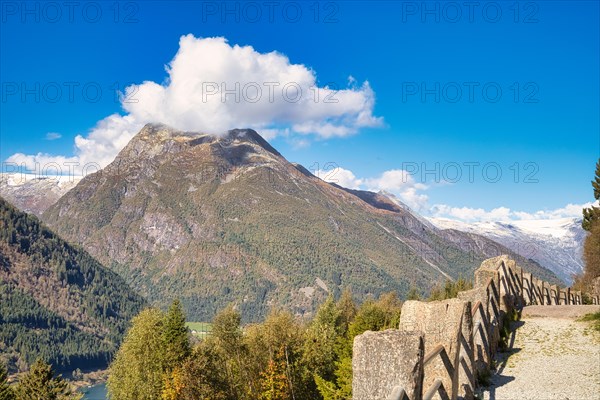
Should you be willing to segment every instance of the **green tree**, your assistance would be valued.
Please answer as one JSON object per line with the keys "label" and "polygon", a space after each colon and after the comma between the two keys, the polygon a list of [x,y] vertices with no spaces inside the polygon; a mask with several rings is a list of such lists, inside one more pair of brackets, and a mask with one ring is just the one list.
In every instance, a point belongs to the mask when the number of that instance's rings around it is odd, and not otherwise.
{"label": "green tree", "polygon": [[14,394],[12,389],[8,383],[8,373],[6,369],[3,364],[0,364],[0,400],[15,400]]}
{"label": "green tree", "polygon": [[350,324],[354,319],[357,312],[357,308],[353,298],[351,290],[347,287],[342,293],[342,294],[336,305],[337,309],[339,310],[340,316],[341,330],[344,335],[346,333]]}
{"label": "green tree", "polygon": [[367,330],[375,331],[397,327],[399,322],[401,306],[402,304],[395,293],[385,293],[376,301],[369,300],[362,304],[351,321],[345,334],[339,337],[339,341],[336,347],[336,356],[334,362],[333,378],[327,379],[323,376],[315,375],[315,381],[320,394],[324,400],[352,400],[352,348],[355,337]]}
{"label": "green tree", "polygon": [[223,360],[223,364],[219,367],[224,370],[227,378],[228,388],[227,392],[235,399],[242,399],[247,397],[247,393],[254,390],[253,386],[256,382],[250,378],[250,372],[247,367],[248,349],[245,343],[242,330],[240,326],[241,320],[241,314],[229,305],[227,308],[219,312],[213,320],[211,334],[207,340],[215,349]]}
{"label": "green tree", "polygon": [[170,371],[177,366],[182,364],[191,354],[191,348],[188,334],[188,330],[185,324],[186,320],[180,301],[177,298],[171,305],[166,315],[163,330],[163,339],[165,350],[165,362],[166,368]]}
{"label": "green tree", "polygon": [[132,324],[110,368],[110,373],[107,385],[110,398],[116,400],[159,400],[163,389],[165,366],[165,352],[163,336],[163,331],[165,316],[160,310],[150,308],[143,311],[133,319]]}
{"label": "green tree", "polygon": [[[600,276],[600,207],[594,207],[583,209],[583,220],[582,224],[583,228],[589,231],[589,233],[585,240],[583,253],[584,263],[584,269],[583,273],[575,277],[575,282],[573,287],[584,291],[590,290],[592,282],[596,277]],[[596,165],[595,177],[592,183],[594,198],[600,201],[600,159]]]}
{"label": "green tree", "polygon": [[382,311],[384,320],[380,323],[382,324],[380,330],[392,328],[398,328],[399,323],[400,319],[400,314],[402,306],[402,303],[397,296],[395,292],[383,293],[376,302],[376,306]]}
{"label": "green tree", "polygon": [[65,400],[80,399],[82,395],[73,393],[69,387],[68,383],[59,376],[56,376],[51,366],[40,359],[38,359],[31,367],[29,371],[20,381],[16,388],[16,397],[20,400]]}
{"label": "green tree", "polygon": [[421,295],[416,287],[411,285],[411,286],[407,295],[407,300],[421,300]]}
{"label": "green tree", "polygon": [[180,366],[175,368],[166,383],[162,398],[164,400],[195,400],[199,399],[222,400],[235,400],[234,396],[228,395],[228,386],[227,377],[221,367],[224,361],[212,344],[206,341],[202,341],[194,350],[191,356]]}
{"label": "green tree", "polygon": [[593,225],[584,243],[584,251],[583,253],[585,265],[584,274],[584,280],[588,286],[595,278],[600,276],[600,222],[593,223]]}
{"label": "green tree", "polygon": [[472,281],[468,281],[459,276],[458,280],[454,281],[447,279],[443,288],[437,283],[432,289],[429,296],[428,301],[435,301],[456,298],[459,292],[469,290],[473,288],[473,284]]}
{"label": "green tree", "polygon": [[289,386],[288,383],[287,368],[282,350],[280,350],[275,359],[270,359],[266,369],[261,373],[260,388],[260,400],[286,400],[291,399]]}
{"label": "green tree", "polygon": [[[591,231],[593,224],[600,220],[600,207],[591,206],[593,207],[583,209],[583,214],[582,227],[586,230]],[[592,183],[594,199],[597,201],[600,200],[600,158],[596,165],[595,176],[591,183]]]}
{"label": "green tree", "polygon": [[438,283],[436,283],[432,289],[431,289],[428,301],[436,301],[443,300],[445,297],[445,292],[443,287]]}
{"label": "green tree", "polygon": [[335,362],[337,358],[336,348],[342,332],[342,317],[339,309],[337,308],[332,296],[329,296],[327,300],[320,306],[315,316],[311,322],[307,330],[303,357],[312,372],[326,380],[330,380],[334,379]]}
{"label": "green tree", "polygon": [[[305,340],[305,330],[289,312],[273,309],[262,324],[255,324],[247,328],[245,338],[248,350],[247,370],[251,371],[249,380],[257,383],[252,385],[258,391],[250,396],[251,398],[269,396],[276,398],[283,396],[290,398],[314,399],[316,395],[316,390],[312,374],[303,357],[303,351]],[[285,381],[285,386],[281,383]]]}

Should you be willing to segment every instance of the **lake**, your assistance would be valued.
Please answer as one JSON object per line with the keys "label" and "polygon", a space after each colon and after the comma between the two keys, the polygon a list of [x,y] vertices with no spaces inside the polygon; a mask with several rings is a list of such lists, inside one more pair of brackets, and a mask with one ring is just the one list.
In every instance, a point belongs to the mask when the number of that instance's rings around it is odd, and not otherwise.
{"label": "lake", "polygon": [[83,394],[84,392],[83,400],[106,400],[106,395],[107,393],[105,384],[101,384],[82,390]]}

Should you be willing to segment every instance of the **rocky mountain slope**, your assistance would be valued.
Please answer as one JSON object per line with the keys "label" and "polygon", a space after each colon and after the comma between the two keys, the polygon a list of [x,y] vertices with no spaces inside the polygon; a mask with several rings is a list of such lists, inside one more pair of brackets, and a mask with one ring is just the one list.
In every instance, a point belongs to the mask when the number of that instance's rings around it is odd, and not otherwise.
{"label": "rocky mountain slope", "polygon": [[129,320],[138,313],[146,303],[142,298],[134,293],[117,274],[103,267],[86,252],[67,243],[39,222],[37,218],[19,211],[0,197],[0,361],[8,365],[11,371],[23,370],[40,356],[60,370],[68,370],[106,367],[124,334]]}
{"label": "rocky mountain slope", "polygon": [[[43,214],[43,219],[68,239],[79,243],[93,255],[123,276],[130,285],[152,301],[164,304],[176,297],[181,298],[191,319],[204,320],[212,317],[217,310],[232,302],[238,306],[246,320],[260,318],[273,305],[287,305],[299,314],[310,312],[329,293],[338,293],[343,287],[350,286],[358,299],[392,290],[405,295],[412,284],[426,293],[437,281],[469,275],[498,245],[491,246],[488,239],[469,234],[452,235],[422,221],[381,194],[351,191],[322,181],[302,167],[288,162],[253,130],[234,130],[220,138],[199,133],[181,132],[159,125],[146,125],[105,169],[85,178]],[[552,273],[536,264],[521,258],[524,266],[546,279],[557,279]]]}
{"label": "rocky mountain slope", "polygon": [[0,195],[20,210],[39,216],[50,206],[78,183],[82,179],[78,176],[39,176],[31,174],[19,173],[0,173]]}
{"label": "rocky mountain slope", "polygon": [[573,275],[582,272],[584,264],[582,258],[584,241],[587,234],[581,226],[581,219],[571,218],[548,220],[528,220],[504,222],[482,222],[470,224],[454,220],[437,218],[430,221],[442,229],[452,229],[479,234],[500,243],[526,258],[530,258],[552,271],[563,280],[570,284]]}

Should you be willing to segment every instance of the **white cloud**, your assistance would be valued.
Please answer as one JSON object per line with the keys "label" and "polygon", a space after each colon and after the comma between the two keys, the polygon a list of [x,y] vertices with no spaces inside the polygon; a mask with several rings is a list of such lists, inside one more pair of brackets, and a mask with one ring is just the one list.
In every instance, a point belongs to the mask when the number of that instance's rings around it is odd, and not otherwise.
{"label": "white cloud", "polygon": [[[555,219],[566,218],[582,218],[582,208],[590,207],[593,203],[585,203],[583,204],[569,204],[564,207],[552,210],[541,210],[534,212],[527,212],[512,210],[505,207],[499,207],[491,210],[487,210],[480,208],[456,207],[440,204],[433,206],[429,213],[434,217],[440,217],[460,220],[466,222],[495,221],[535,220]],[[598,207],[598,202],[594,204]]]}
{"label": "white cloud", "polygon": [[[455,207],[443,204],[429,205],[429,196],[424,192],[430,187],[416,181],[411,173],[400,169],[388,170],[376,177],[366,178],[357,177],[352,171],[337,166],[334,168],[316,171],[317,176],[325,181],[332,182],[347,188],[374,191],[385,191],[394,195],[412,209],[422,214],[433,217],[454,219],[466,222],[534,220],[570,218],[580,218],[582,214],[582,208],[590,207],[593,203],[577,204],[569,204],[561,208],[550,210],[542,210],[531,212],[516,211],[506,207],[498,207],[488,210],[482,208],[460,207]],[[598,201],[594,205],[599,206]]]}
{"label": "white cloud", "polygon": [[15,172],[17,167],[23,167],[27,170],[36,172],[43,175],[53,175],[59,173],[69,174],[69,168],[74,168],[74,165],[78,163],[78,157],[72,157],[56,156],[43,153],[38,153],[35,155],[28,155],[21,153],[17,153],[9,156],[2,167],[8,171],[12,171],[11,167],[15,167]]}
{"label": "white cloud", "polygon": [[14,154],[6,159],[5,166],[7,167],[12,163],[31,171],[44,175],[48,175],[47,170],[52,170],[67,175],[82,175],[92,173],[105,166],[111,162],[117,154],[141,128],[143,124],[138,122],[131,116],[121,116],[116,113],[98,122],[86,137],[80,135],[76,136],[74,145],[75,149],[75,156],[70,157],[58,155],[52,155],[45,153],[39,153],[32,155],[28,155],[21,153]]}
{"label": "white cloud", "polygon": [[46,135],[46,139],[50,141],[59,139],[63,136],[59,133],[55,132],[48,132]]}
{"label": "white cloud", "polygon": [[360,189],[364,181],[361,179],[356,178],[356,177],[352,171],[338,167],[327,170],[320,170],[316,171],[316,176],[327,182],[331,182],[343,187],[351,189]]}
{"label": "white cloud", "polygon": [[420,211],[427,207],[428,196],[420,192],[428,188],[424,184],[416,182],[410,173],[406,171],[397,169],[385,171],[377,177],[371,178],[357,178],[352,171],[339,167],[327,170],[323,170],[317,171],[317,176],[326,181],[335,183],[346,188],[366,190],[377,192],[381,191],[385,191],[393,194],[410,207],[416,211]]}
{"label": "white cloud", "polygon": [[[121,97],[121,104],[127,115],[114,114],[100,121],[86,136],[77,135],[74,145],[74,157],[55,156],[40,153],[33,155],[15,154],[6,161],[25,162],[28,166],[38,163],[77,161],[82,165],[92,163],[105,167],[145,123],[152,122],[163,123],[182,130],[216,134],[221,134],[232,128],[254,128],[269,139],[279,135],[291,136],[310,135],[321,138],[344,137],[355,133],[362,128],[381,126],[384,119],[373,115],[375,94],[367,81],[358,86],[354,78],[349,78],[348,87],[336,90],[328,86],[318,87],[316,72],[301,64],[292,64],[286,56],[278,52],[260,53],[250,46],[229,45],[224,37],[196,38],[192,34],[180,37],[178,52],[166,68],[168,76],[164,83],[147,81],[127,88]],[[306,139],[296,139],[301,146],[308,143]]]}
{"label": "white cloud", "polygon": [[199,39],[191,35],[181,37],[178,52],[167,68],[168,80],[162,86],[152,81],[129,87],[123,100],[124,109],[141,121],[160,122],[180,129],[219,134],[232,128],[277,129],[290,126],[293,132],[304,134],[315,134],[322,137],[346,136],[355,133],[360,128],[378,126],[383,120],[373,115],[375,96],[367,81],[358,88],[350,87],[336,91],[329,87],[318,87],[316,73],[302,64],[292,64],[286,56],[278,52],[260,53],[250,46],[231,46],[223,37]]}
{"label": "white cloud", "polygon": [[86,137],[79,135],[76,136],[75,141],[76,152],[82,165],[96,163],[102,168],[112,161],[119,151],[126,146],[133,136],[143,127],[144,124],[131,115],[121,116],[117,114],[113,114],[98,122]]}
{"label": "white cloud", "polygon": [[552,210],[543,210],[537,211],[533,213],[521,212],[516,211],[513,213],[516,218],[521,220],[542,219],[572,218],[582,218],[582,209],[591,207],[593,205],[597,207],[599,204],[598,202],[594,203],[589,202],[582,204],[575,204],[569,203],[564,207]]}

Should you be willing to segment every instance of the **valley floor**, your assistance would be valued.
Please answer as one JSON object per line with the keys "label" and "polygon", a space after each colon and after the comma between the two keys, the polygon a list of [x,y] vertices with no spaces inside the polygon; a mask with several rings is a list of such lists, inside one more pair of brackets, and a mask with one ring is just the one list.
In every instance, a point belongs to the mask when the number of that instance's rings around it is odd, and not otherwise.
{"label": "valley floor", "polygon": [[487,400],[549,400],[559,399],[596,400],[600,399],[600,333],[592,329],[590,323],[577,320],[585,313],[598,312],[600,308],[596,306],[531,306],[524,309],[521,321],[516,322],[510,350],[498,354],[497,363],[497,372],[492,376],[490,388],[486,388],[483,398]]}

